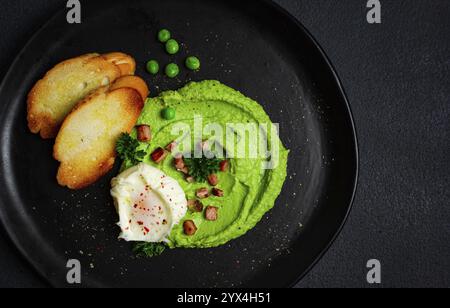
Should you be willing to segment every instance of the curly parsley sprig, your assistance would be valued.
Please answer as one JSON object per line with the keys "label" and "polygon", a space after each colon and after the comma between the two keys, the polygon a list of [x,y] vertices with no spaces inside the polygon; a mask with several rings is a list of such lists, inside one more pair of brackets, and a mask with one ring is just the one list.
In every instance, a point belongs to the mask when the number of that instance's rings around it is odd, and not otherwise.
{"label": "curly parsley sprig", "polygon": [[153,243],[139,242],[135,244],[133,248],[133,252],[135,253],[138,258],[145,258],[145,257],[149,258],[159,256],[165,251],[167,247],[165,244],[161,243]]}
{"label": "curly parsley sprig", "polygon": [[188,167],[189,171],[189,175],[193,177],[197,182],[206,182],[211,174],[215,174],[220,170],[220,166],[221,160],[217,158],[209,158],[204,157],[200,158],[184,158],[184,164]]}
{"label": "curly parsley sprig", "polygon": [[138,150],[140,144],[138,140],[133,138],[127,133],[123,133],[118,140],[116,146],[116,150],[120,159],[134,166],[142,162],[146,154],[145,150]]}

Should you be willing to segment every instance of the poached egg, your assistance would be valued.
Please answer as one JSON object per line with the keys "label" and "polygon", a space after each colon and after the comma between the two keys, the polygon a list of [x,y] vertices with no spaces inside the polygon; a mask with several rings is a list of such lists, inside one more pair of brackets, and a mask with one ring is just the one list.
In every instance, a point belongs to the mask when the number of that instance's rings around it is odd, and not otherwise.
{"label": "poached egg", "polygon": [[121,235],[118,237],[127,241],[150,242],[156,243],[168,241],[168,237],[174,226],[178,224],[187,212],[187,202],[185,193],[177,181],[170,177],[160,170],[144,163],[138,165],[127,170],[112,180],[112,187],[111,194],[114,199],[117,212],[120,219],[118,225],[121,229]]}

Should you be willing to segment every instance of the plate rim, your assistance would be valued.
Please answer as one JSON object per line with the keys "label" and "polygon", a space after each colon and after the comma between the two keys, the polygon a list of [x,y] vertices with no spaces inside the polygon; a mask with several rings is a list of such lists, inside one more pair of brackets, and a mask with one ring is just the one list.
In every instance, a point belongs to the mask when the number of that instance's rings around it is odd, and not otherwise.
{"label": "plate rim", "polygon": [[352,194],[347,211],[343,219],[343,220],[335,234],[327,245],[304,272],[300,275],[298,279],[288,287],[292,288],[299,284],[312,270],[322,259],[328,252],[339,237],[343,230],[353,209],[354,204],[358,188],[360,172],[360,155],[357,129],[353,112],[346,92],[343,86],[343,84],[335,68],[327,54],[325,52],[323,48],[309,30],[305,27],[301,21],[294,16],[282,6],[272,0],[263,0],[263,2],[270,4],[298,27],[304,32],[325,61],[326,65],[331,72],[344,102],[345,107],[349,116],[355,147],[353,150],[355,155],[355,167],[354,182]]}
{"label": "plate rim", "polygon": [[[344,217],[338,228],[329,242],[314,259],[310,265],[297,279],[287,286],[287,288],[292,288],[298,285],[312,270],[328,252],[342,232],[348,220],[353,208],[359,185],[360,169],[360,151],[358,139],[358,133],[353,112],[347,95],[340,78],[334,66],[322,47],[308,29],[304,26],[302,22],[293,15],[286,9],[279,4],[272,0],[259,0],[263,3],[271,7],[286,18],[304,33],[320,55],[329,71],[331,72],[346,111],[352,132],[352,138],[354,143],[354,147],[353,151],[355,156],[354,165],[355,173],[352,177],[354,183],[350,200]],[[5,226],[6,218],[2,210],[0,213],[0,221],[1,227],[5,232],[8,239],[14,248],[18,250],[19,256],[23,258],[30,267],[39,277],[44,283],[52,287],[57,287],[41,268],[33,259],[21,243],[17,234]],[[14,72],[13,68],[19,63],[21,57],[32,43],[53,23],[62,15],[64,15],[64,7],[54,13],[52,17],[48,20],[31,36],[12,62],[0,83],[0,94],[3,93],[8,79]],[[5,114],[3,111],[8,106],[5,104],[0,107],[0,122],[4,122]],[[4,206],[4,198],[0,196],[0,203]],[[5,163],[1,162],[2,166]]]}

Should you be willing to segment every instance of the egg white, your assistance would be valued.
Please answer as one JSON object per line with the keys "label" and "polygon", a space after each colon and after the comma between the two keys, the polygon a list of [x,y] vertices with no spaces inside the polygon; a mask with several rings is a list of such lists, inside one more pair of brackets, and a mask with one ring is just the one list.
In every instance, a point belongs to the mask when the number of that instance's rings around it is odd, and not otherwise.
{"label": "egg white", "polygon": [[112,180],[112,187],[111,194],[114,198],[115,204],[120,220],[118,224],[121,229],[121,235],[118,237],[127,241],[148,242],[152,242],[156,243],[168,241],[168,237],[173,227],[179,223],[187,213],[187,202],[185,193],[177,181],[167,175],[158,169],[143,163],[138,165],[127,170]]}

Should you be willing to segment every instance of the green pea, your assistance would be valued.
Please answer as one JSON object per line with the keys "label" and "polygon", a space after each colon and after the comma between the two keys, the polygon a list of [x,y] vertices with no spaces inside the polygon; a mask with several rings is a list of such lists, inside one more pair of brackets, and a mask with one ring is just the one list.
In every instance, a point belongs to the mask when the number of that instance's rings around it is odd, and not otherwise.
{"label": "green pea", "polygon": [[166,49],[167,53],[171,54],[172,55],[177,54],[180,49],[180,47],[177,41],[173,39],[171,39],[166,42]]}
{"label": "green pea", "polygon": [[171,120],[175,119],[176,115],[176,110],[173,108],[169,107],[162,110],[162,117],[166,120]]}
{"label": "green pea", "polygon": [[199,70],[201,65],[200,61],[197,57],[191,56],[186,59],[186,63],[185,63],[187,68],[194,71],[197,70]]}
{"label": "green pea", "polygon": [[159,31],[158,36],[158,40],[162,43],[166,43],[169,39],[170,41],[171,35],[170,31],[166,29],[163,29]]}
{"label": "green pea", "polygon": [[155,60],[152,60],[148,61],[146,66],[147,70],[150,74],[155,75],[159,72],[160,67],[158,62]]}
{"label": "green pea", "polygon": [[177,77],[180,72],[179,66],[178,65],[174,63],[171,63],[167,65],[165,71],[166,75],[170,78],[174,78]]}

